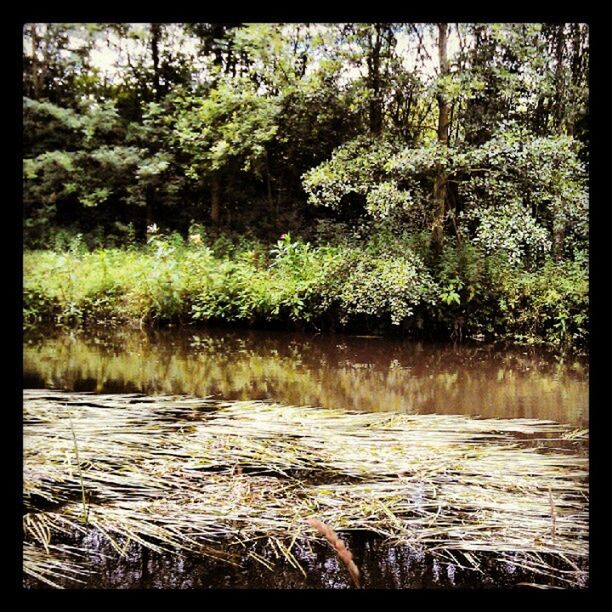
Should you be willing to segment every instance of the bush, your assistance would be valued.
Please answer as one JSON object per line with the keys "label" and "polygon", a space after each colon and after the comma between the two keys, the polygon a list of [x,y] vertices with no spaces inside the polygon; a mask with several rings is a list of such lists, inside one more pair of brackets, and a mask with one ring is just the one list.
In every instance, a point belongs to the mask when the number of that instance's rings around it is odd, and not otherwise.
{"label": "bush", "polygon": [[589,310],[589,290],[587,255],[580,255],[573,261],[555,262],[549,261],[537,272],[519,273],[508,270],[499,279],[501,296],[499,301],[500,313],[504,320],[507,334],[517,341],[535,342],[539,339],[556,346],[585,347],[588,340]]}
{"label": "bush", "polygon": [[52,295],[44,288],[38,285],[24,286],[23,297],[23,324],[25,329],[29,329],[34,328],[41,324],[55,322],[62,309],[62,305],[56,297]]}
{"label": "bush", "polygon": [[352,250],[344,252],[340,264],[333,270],[326,286],[331,293],[328,299],[337,303],[341,322],[347,323],[357,316],[373,317],[396,326],[415,314],[415,309],[431,301],[436,292],[433,281],[416,255],[410,253],[401,257],[374,257],[370,253]]}
{"label": "bush", "polygon": [[588,338],[588,267],[585,253],[573,260],[556,263],[549,260],[537,271],[511,264],[503,253],[487,256],[470,242],[457,246],[449,241],[436,262],[427,267],[428,249],[422,236],[394,235],[382,230],[365,243],[347,239],[335,245],[315,246],[284,234],[272,248],[251,241],[235,242],[220,249],[218,238],[212,245],[225,253],[220,255],[201,239],[188,241],[151,232],[145,248],[84,250],[78,244],[66,252],[30,251],[24,254],[24,326],[33,327],[50,322],[71,327],[93,324],[140,323],[217,323],[343,329],[348,330],[420,330],[449,339],[458,318],[464,322],[463,336],[482,335],[490,339],[506,338],[521,342],[545,342],[557,346],[584,347]]}

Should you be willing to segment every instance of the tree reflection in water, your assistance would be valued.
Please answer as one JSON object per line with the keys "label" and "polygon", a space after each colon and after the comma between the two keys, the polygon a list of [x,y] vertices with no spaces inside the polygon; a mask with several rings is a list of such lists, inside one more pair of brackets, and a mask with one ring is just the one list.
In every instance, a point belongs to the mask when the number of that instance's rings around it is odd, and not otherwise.
{"label": "tree reflection in water", "polygon": [[26,338],[24,350],[24,386],[100,392],[142,392],[148,394],[189,394],[228,399],[267,399],[291,405],[314,405],[352,410],[455,414],[505,418],[520,417],[546,419],[583,426],[588,425],[588,363],[576,358],[564,358],[533,348],[437,344],[378,337],[361,337],[338,335],[312,335],[272,331],[165,329],[147,333],[139,331],[103,332],[83,334],[49,334],[36,338]]}

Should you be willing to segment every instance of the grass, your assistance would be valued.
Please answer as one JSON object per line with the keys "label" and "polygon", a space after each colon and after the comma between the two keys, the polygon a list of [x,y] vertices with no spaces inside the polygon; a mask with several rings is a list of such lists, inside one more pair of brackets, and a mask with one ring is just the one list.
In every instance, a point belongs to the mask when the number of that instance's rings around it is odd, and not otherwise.
{"label": "grass", "polygon": [[[334,531],[365,530],[384,538],[390,545],[401,544],[445,562],[479,569],[479,555],[495,554],[501,563],[515,564],[532,572],[545,584],[584,585],[588,555],[588,460],[583,449],[587,434],[556,423],[526,419],[475,419],[463,416],[356,413],[254,402],[220,402],[180,396],[101,395],[38,391],[24,391],[24,530],[28,551],[47,554],[57,565],[69,560],[65,570],[88,569],[84,556],[52,553],[64,534],[93,530],[109,540],[120,555],[132,540],[152,550],[200,553],[232,562],[228,549],[250,555],[249,543],[267,541],[274,545],[288,564],[300,566],[292,552],[295,543],[321,538],[308,521],[321,521]],[[73,448],[70,414],[76,426],[84,487],[89,493],[87,525],[82,522],[81,484],[72,464]],[[24,571],[53,579],[37,559],[32,553],[24,556]]]}
{"label": "grass", "polygon": [[69,416],[70,425],[73,441],[74,446],[74,450],[77,466],[78,471],[81,490],[81,494],[83,510],[82,520],[86,523],[88,520],[88,507],[85,488],[83,478],[81,463],[79,455],[78,444],[76,435],[71,417]]}
{"label": "grass", "polygon": [[26,251],[24,255],[24,325],[28,330],[50,324],[72,328],[100,325],[156,326],[169,323],[193,325],[214,324],[301,329],[427,335],[451,340],[469,337],[513,340],[524,344],[541,343],[576,351],[585,349],[588,338],[588,265],[585,259],[569,262],[549,263],[534,272],[504,264],[470,250],[447,249],[439,268],[426,265],[424,256],[407,244],[385,250],[373,240],[362,245],[312,245],[286,237],[273,248],[262,243],[247,243],[220,253],[205,245],[184,244],[180,237],[151,236],[147,246],[124,249],[75,250],[64,252]]}

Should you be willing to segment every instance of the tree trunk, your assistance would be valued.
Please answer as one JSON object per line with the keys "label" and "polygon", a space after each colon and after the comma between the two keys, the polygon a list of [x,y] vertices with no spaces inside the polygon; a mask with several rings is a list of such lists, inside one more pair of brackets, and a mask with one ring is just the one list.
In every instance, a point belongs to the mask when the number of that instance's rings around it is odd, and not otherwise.
{"label": "tree trunk", "polygon": [[569,76],[571,85],[570,90],[571,94],[568,101],[570,107],[570,111],[567,123],[567,131],[569,136],[574,136],[576,125],[578,118],[577,112],[578,96],[578,91],[585,85],[584,80],[586,75],[585,70],[584,60],[588,58],[588,53],[584,53],[586,44],[585,33],[580,24],[576,23],[571,25],[571,58]]}
{"label": "tree trunk", "polygon": [[555,30],[556,44],[555,53],[556,59],[555,80],[556,94],[555,117],[555,125],[559,133],[563,133],[566,121],[565,112],[566,103],[565,96],[565,71],[564,62],[565,40],[565,24],[558,24]]}
{"label": "tree trunk", "polygon": [[154,98],[157,103],[161,100],[160,80],[159,61],[159,43],[161,36],[161,26],[157,23],[150,24],[151,38],[151,48],[153,64],[153,76]]}
{"label": "tree trunk", "polygon": [[565,221],[561,215],[557,215],[553,221],[553,226],[552,230],[553,243],[552,247],[554,260],[558,262],[563,259],[565,244]]}
{"label": "tree trunk", "polygon": [[561,197],[555,203],[552,209],[553,216],[552,223],[552,254],[554,261],[558,262],[562,260],[564,256],[565,246],[565,238],[567,229],[565,211],[567,205]]}
{"label": "tree trunk", "polygon": [[210,215],[212,222],[216,225],[220,224],[221,202],[220,197],[221,187],[219,178],[215,175],[212,179],[211,188],[211,210]]}
{"label": "tree trunk", "polygon": [[[566,92],[566,78],[564,60],[565,42],[565,24],[562,23],[557,25],[554,31],[556,39],[555,52],[556,59],[555,80],[556,92],[555,117],[555,126],[559,134],[563,134],[568,125],[567,117]],[[563,257],[565,233],[565,223],[562,211],[557,211],[554,215],[552,233],[553,243],[552,247],[553,257],[555,261],[560,261]],[[560,201],[558,205],[562,207],[564,202]]]}
{"label": "tree trunk", "polygon": [[274,210],[274,206],[272,190],[271,177],[270,169],[269,164],[269,154],[266,148],[265,157],[265,166],[266,176],[267,194],[268,202],[270,211]]}
{"label": "tree trunk", "polygon": [[[442,166],[437,166],[433,192],[434,204],[434,220],[432,230],[432,247],[437,253],[441,250],[443,243],[443,233],[446,210],[447,178]],[[450,117],[450,106],[442,90],[437,97],[439,111],[437,132],[438,142],[444,146],[448,146]],[[438,47],[441,79],[448,74],[450,70],[447,54],[448,24],[441,22],[438,26]]]}
{"label": "tree trunk", "polygon": [[39,60],[38,53],[41,41],[36,24],[30,25],[30,33],[32,41],[31,89],[32,98],[38,100],[42,98],[44,93],[48,67],[50,60],[50,53],[49,48],[51,35],[49,31],[49,25],[45,23],[45,31],[42,48],[42,61]]}
{"label": "tree trunk", "polygon": [[[211,183],[211,201],[210,218],[214,225],[219,225],[221,221],[221,181],[218,175],[214,173]],[[213,24],[212,50],[214,54],[213,63],[218,69],[219,73],[214,74],[213,81],[215,88],[218,83],[219,75],[223,66],[223,58],[221,49],[216,41],[221,40],[226,30],[222,24]]]}
{"label": "tree trunk", "polygon": [[152,203],[149,200],[146,204],[146,224],[148,228],[154,224],[154,216]]}
{"label": "tree trunk", "polygon": [[279,182],[277,190],[277,195],[275,211],[275,223],[277,228],[280,227],[280,217],[281,203],[283,187],[282,186],[282,174],[279,178]]}
{"label": "tree trunk", "polygon": [[40,66],[40,77],[39,85],[40,95],[44,96],[48,70],[51,60],[50,44],[53,33],[50,29],[50,25],[46,23],[45,30],[43,52],[43,60]]}
{"label": "tree trunk", "polygon": [[39,99],[41,94],[40,75],[40,71],[37,51],[38,53],[38,45],[39,39],[36,26],[37,25],[33,24],[30,27],[30,32],[32,47],[31,82],[31,93],[33,99]]}
{"label": "tree trunk", "polygon": [[370,51],[368,59],[369,78],[369,82],[371,93],[369,108],[370,132],[374,135],[379,135],[382,130],[382,105],[380,89],[381,88],[380,65],[380,56],[382,44],[382,27],[379,23],[374,26],[375,30],[374,42],[369,35],[370,43]]}
{"label": "tree trunk", "polygon": [[153,198],[154,196],[153,188],[149,185],[145,189],[145,196],[146,208],[145,212],[146,216],[146,226],[149,227],[155,223],[154,208]]}

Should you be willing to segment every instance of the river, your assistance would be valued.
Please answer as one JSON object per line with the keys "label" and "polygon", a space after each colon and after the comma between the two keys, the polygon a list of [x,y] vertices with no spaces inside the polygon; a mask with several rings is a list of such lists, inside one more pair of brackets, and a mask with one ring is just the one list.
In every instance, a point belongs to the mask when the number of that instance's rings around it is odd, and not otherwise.
{"label": "river", "polygon": [[[248,330],[169,328],[157,330],[101,330],[84,333],[52,331],[26,335],[24,340],[23,389],[49,389],[71,392],[53,400],[88,411],[95,410],[96,399],[83,399],[82,392],[101,394],[101,413],[107,414],[113,396],[129,405],[141,401],[135,418],[142,424],[130,431],[130,440],[139,435],[150,445],[149,420],[154,428],[154,398],[118,394],[141,394],[172,402],[174,396],[193,396],[215,400],[264,400],[285,406],[319,407],[355,413],[394,412],[409,415],[448,415],[500,419],[500,427],[508,427],[509,419],[538,419],[532,423],[552,421],[577,429],[588,428],[588,361],[580,357],[563,356],[535,348],[474,343],[447,344],[418,342],[379,336],[322,335]],[[296,544],[294,553],[305,571],[286,564],[274,573],[254,562],[231,566],[195,556],[150,552],[128,536],[123,557],[116,555],[108,541],[94,530],[83,536],[75,529],[73,545],[87,552],[96,569],[82,585],[86,588],[350,588],[334,554],[323,547],[313,549]],[[443,565],[424,559],[407,546],[384,548],[378,539],[350,528],[342,534],[359,563],[367,588],[475,587],[496,588],[534,582],[545,585],[551,582],[521,569],[522,557],[508,556],[505,564],[481,556],[482,567],[476,572],[454,563]],[[553,512],[552,529],[564,529],[571,545],[575,526],[573,516],[559,517],[549,489],[534,476],[525,485],[545,488],[534,499],[544,516],[542,537],[549,538],[550,525],[547,512]],[[77,418],[69,423],[81,454],[91,456],[88,470],[114,459],[94,451],[99,438]],[[59,443],[48,422],[40,416],[27,421],[29,436],[41,435],[52,451]],[[36,482],[36,457],[42,452],[28,436],[25,461],[29,476]],[[573,441],[562,442],[553,434],[551,452],[572,452]],[[48,401],[49,415],[54,401],[28,390],[23,397],[31,402]],[[94,474],[86,470],[84,490],[95,488]],[[466,455],[485,452],[484,442],[466,448]],[[118,439],[108,447],[117,454],[125,439],[109,430]],[[39,465],[48,470],[59,464],[50,455]],[[491,487],[493,504],[501,494],[485,477],[483,486]],[[250,475],[231,472],[229,479],[249,481]],[[70,457],[73,441],[69,436],[62,457]],[[198,417],[197,413],[186,422],[187,437]],[[26,577],[27,588],[42,586],[35,578]],[[103,430],[106,417],[89,422]],[[75,583],[60,578],[58,584],[72,588]],[[571,568],[582,572],[588,559]],[[502,480],[512,467],[504,462]],[[545,463],[547,455],[530,456]],[[578,510],[588,509],[586,502],[579,502]],[[518,446],[508,457],[523,453]],[[539,440],[538,453],[547,451]],[[466,482],[475,475],[468,469]]]}
{"label": "river", "polygon": [[588,426],[588,361],[579,358],[563,357],[539,349],[478,344],[436,344],[373,336],[311,335],[273,331],[165,329],[147,333],[139,331],[103,332],[80,335],[65,333],[26,338],[24,349],[24,388],[48,388],[105,393],[185,394],[231,400],[269,400],[289,405],[307,405],[362,411],[393,411],[416,414],[459,414],[487,418],[538,418],[584,427]]}

